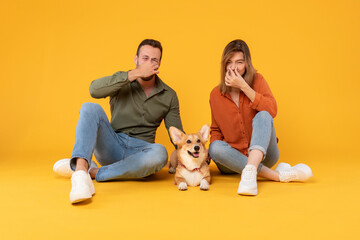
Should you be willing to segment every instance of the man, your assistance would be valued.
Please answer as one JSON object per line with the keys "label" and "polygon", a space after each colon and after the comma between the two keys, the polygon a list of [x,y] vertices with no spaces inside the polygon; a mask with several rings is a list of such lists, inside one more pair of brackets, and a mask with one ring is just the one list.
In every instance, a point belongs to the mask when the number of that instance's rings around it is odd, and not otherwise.
{"label": "man", "polygon": [[[119,179],[130,179],[146,177],[157,172],[164,167],[167,162],[168,155],[164,146],[154,143],[156,131],[163,119],[167,128],[174,126],[182,130],[182,125],[179,113],[179,103],[176,93],[157,76],[161,61],[162,49],[160,42],[150,39],[145,39],[139,45],[135,59],[136,68],[127,72],[117,72],[111,76],[101,78],[92,82],[90,86],[91,97],[98,98],[110,97],[111,117],[111,124],[100,105],[93,103],[85,103],[81,108],[75,135],[75,143],[71,159],[59,160],[54,166],[54,172],[64,176],[71,176],[72,188],[70,194],[70,203],[76,203],[91,198],[95,191],[91,178],[95,178],[98,182]],[[91,159],[93,153],[102,167],[98,168],[96,164]]]}

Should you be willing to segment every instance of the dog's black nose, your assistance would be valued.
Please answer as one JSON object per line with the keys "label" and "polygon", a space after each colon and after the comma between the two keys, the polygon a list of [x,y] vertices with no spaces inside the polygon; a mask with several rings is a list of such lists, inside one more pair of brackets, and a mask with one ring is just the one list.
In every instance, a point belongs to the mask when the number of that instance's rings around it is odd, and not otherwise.
{"label": "dog's black nose", "polygon": [[199,151],[200,147],[196,145],[195,147],[194,145],[194,150],[197,151]]}

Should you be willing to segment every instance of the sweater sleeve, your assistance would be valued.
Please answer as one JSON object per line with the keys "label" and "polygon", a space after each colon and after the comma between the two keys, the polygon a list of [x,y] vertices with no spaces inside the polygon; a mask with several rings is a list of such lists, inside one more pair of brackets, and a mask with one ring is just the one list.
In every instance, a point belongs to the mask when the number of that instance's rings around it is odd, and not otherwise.
{"label": "sweater sleeve", "polygon": [[122,87],[131,82],[128,78],[128,73],[119,71],[120,72],[117,72],[111,76],[102,77],[102,78],[92,81],[91,85],[90,86],[90,93],[93,98],[104,98],[110,96],[114,96],[120,89]]}
{"label": "sweater sleeve", "polygon": [[214,111],[215,111],[212,106],[211,100],[212,100],[210,95],[210,100],[211,116],[212,120],[210,128],[210,132],[211,136],[210,139],[210,143],[211,143],[217,140],[223,140],[224,138],[224,137],[220,129],[219,125],[218,125],[214,116]]}
{"label": "sweater sleeve", "polygon": [[250,106],[254,109],[258,111],[267,111],[274,119],[277,114],[277,104],[275,99],[271,91],[269,86],[263,77],[259,74],[258,79],[254,82],[254,86],[255,96],[254,102],[250,103]]}

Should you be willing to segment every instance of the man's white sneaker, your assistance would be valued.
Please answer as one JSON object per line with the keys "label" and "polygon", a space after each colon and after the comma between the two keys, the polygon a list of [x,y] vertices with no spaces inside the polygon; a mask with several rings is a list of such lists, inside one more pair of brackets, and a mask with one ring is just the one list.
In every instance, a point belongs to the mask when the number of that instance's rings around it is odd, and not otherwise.
{"label": "man's white sneaker", "polygon": [[[59,175],[70,178],[74,172],[70,167],[70,159],[61,159],[55,163],[53,167],[53,171]],[[91,161],[90,168],[98,168],[97,164],[93,161]]]}
{"label": "man's white sneaker", "polygon": [[241,181],[240,181],[238,190],[238,194],[245,195],[257,195],[257,168],[253,165],[246,165],[246,166],[243,170],[241,176]]}
{"label": "man's white sneaker", "polygon": [[307,180],[313,176],[313,175],[312,171],[310,167],[304,164],[298,164],[294,166],[289,168],[280,168],[279,173],[280,182],[287,182],[296,181],[303,182]]}
{"label": "man's white sneaker", "polygon": [[92,197],[92,193],[91,184],[93,184],[89,175],[89,174],[82,170],[78,170],[80,171],[75,171],[72,175],[71,180],[72,188],[70,194],[70,201],[71,203],[75,203],[83,201],[91,198]]}

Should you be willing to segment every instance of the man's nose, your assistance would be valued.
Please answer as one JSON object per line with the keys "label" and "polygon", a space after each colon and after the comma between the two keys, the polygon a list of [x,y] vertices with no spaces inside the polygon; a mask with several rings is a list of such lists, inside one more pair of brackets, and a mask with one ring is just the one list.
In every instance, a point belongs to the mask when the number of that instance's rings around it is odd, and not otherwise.
{"label": "man's nose", "polygon": [[199,151],[200,148],[197,144],[195,147],[194,145],[194,150],[197,151]]}

